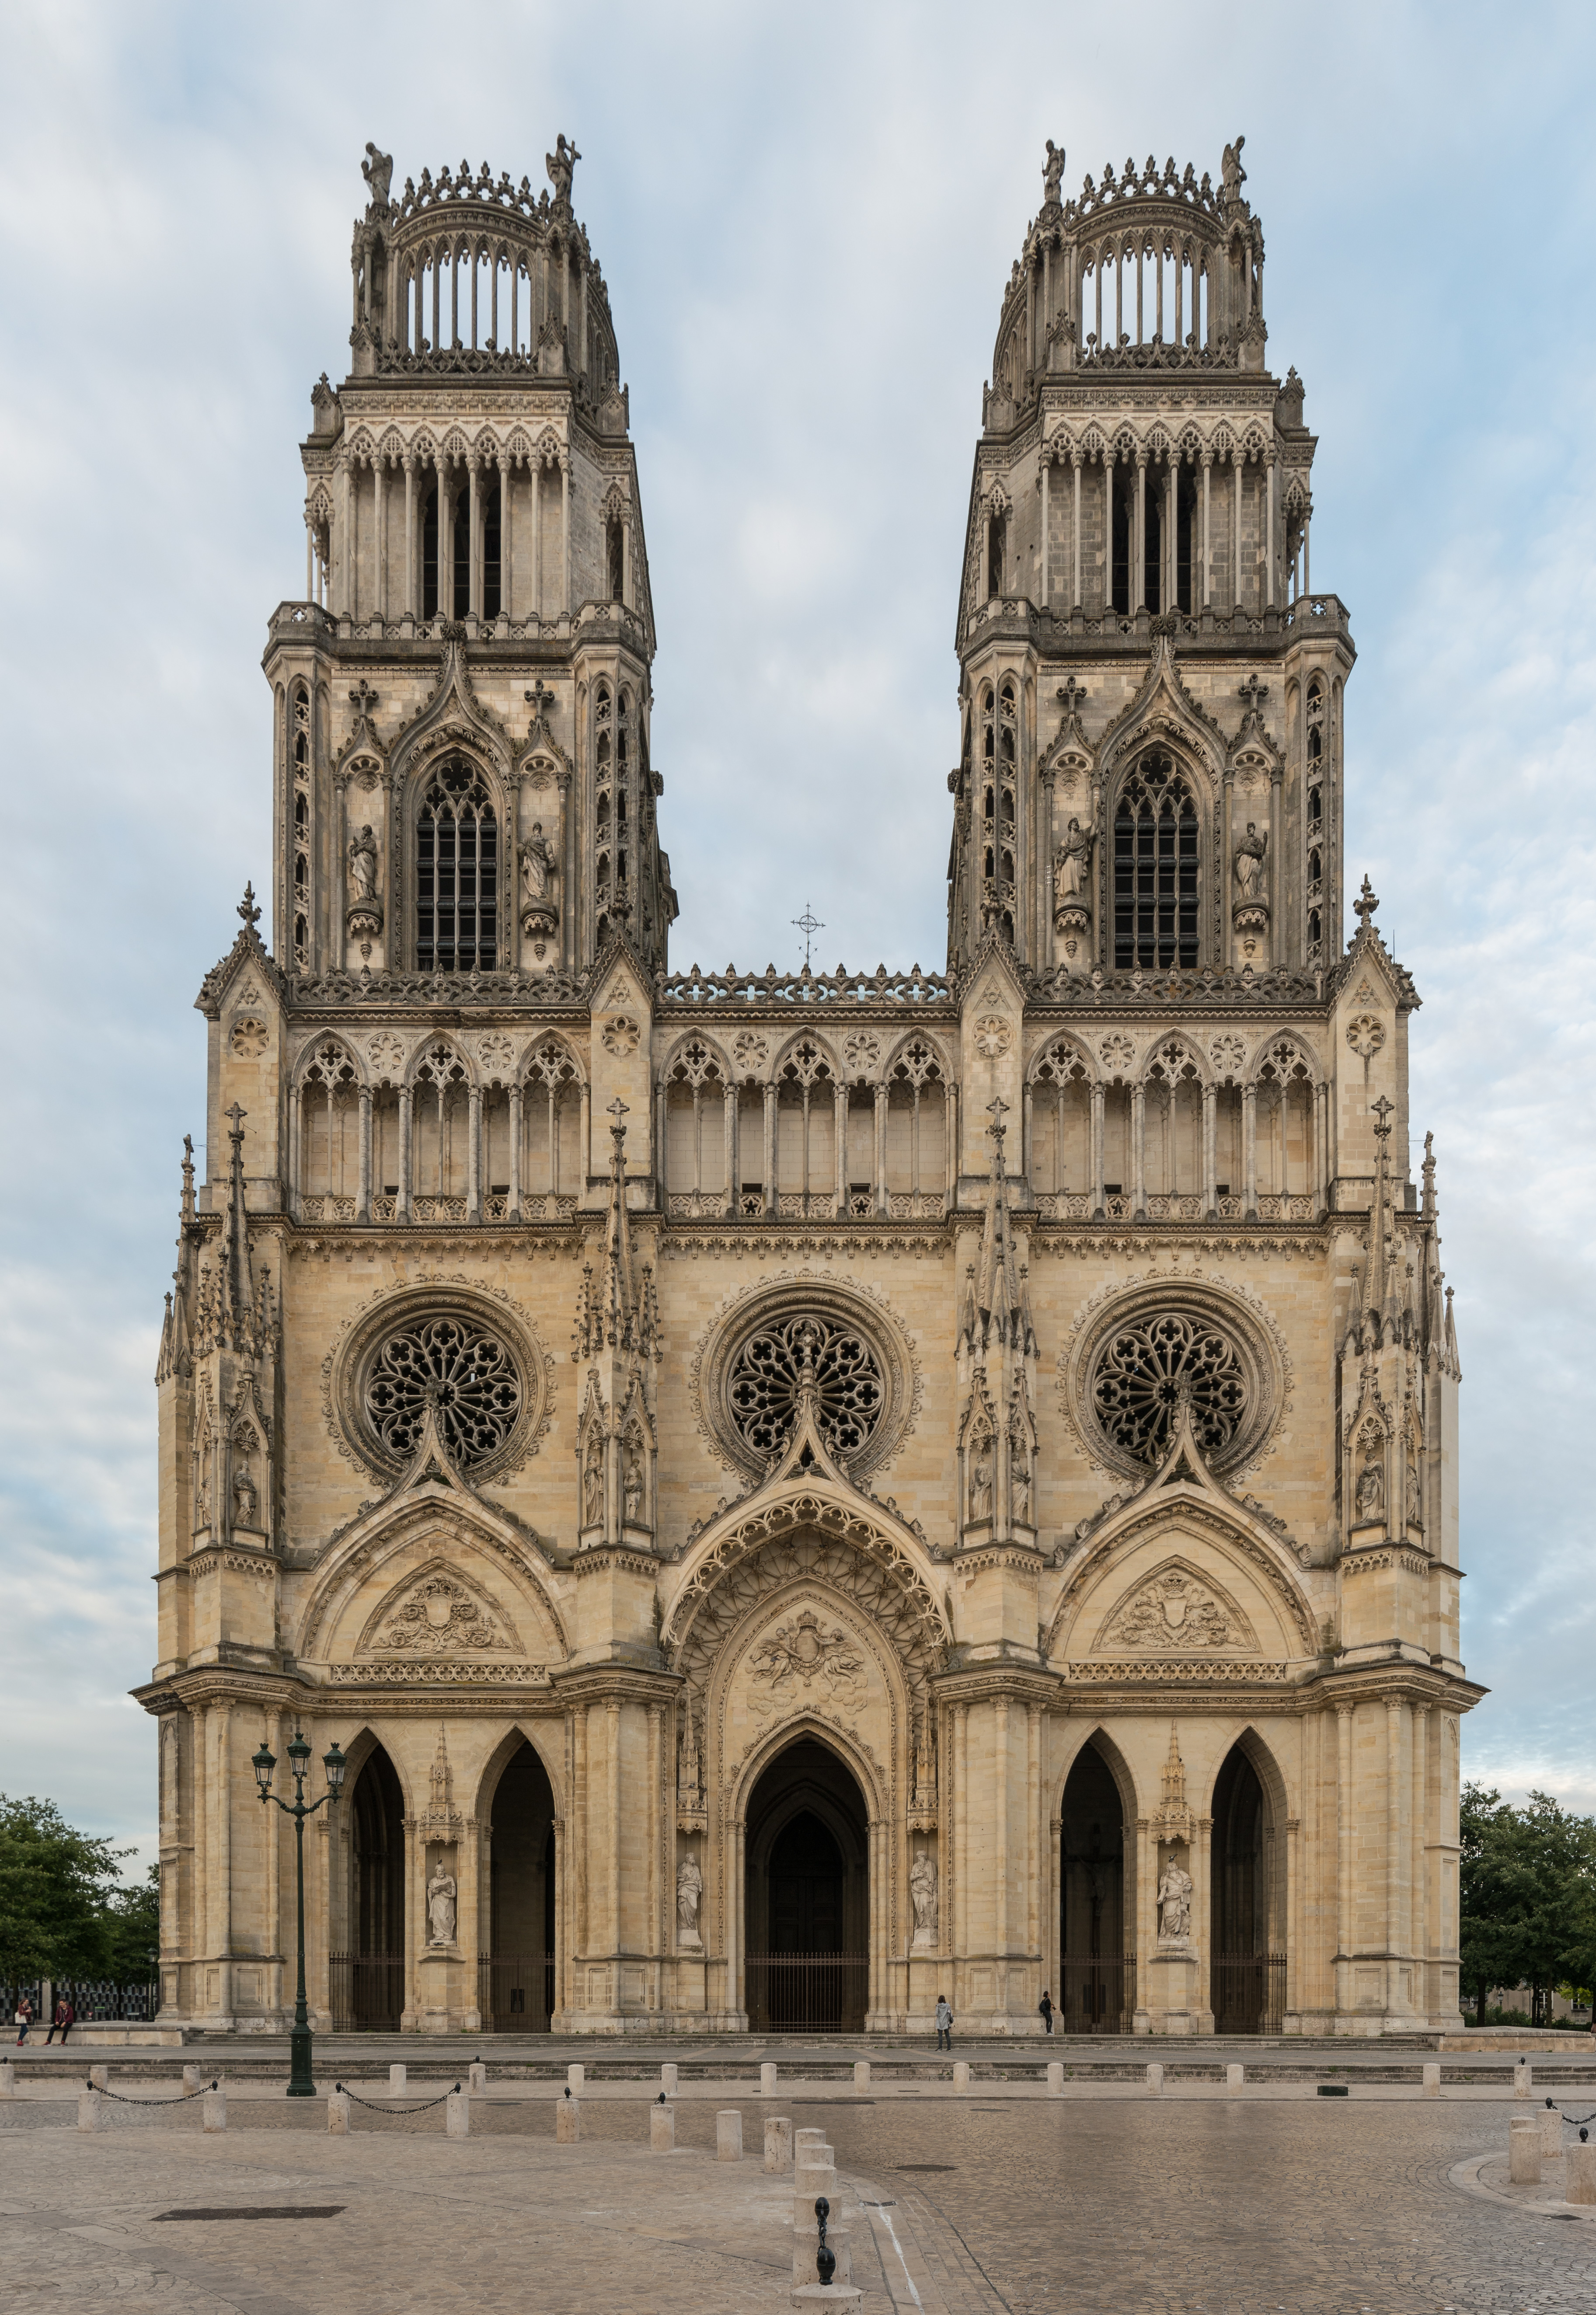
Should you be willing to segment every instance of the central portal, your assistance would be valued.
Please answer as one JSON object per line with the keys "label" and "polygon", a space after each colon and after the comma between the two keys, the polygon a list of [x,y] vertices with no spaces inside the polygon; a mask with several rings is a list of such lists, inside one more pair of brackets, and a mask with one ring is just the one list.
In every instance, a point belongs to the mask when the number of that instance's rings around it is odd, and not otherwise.
{"label": "central portal", "polygon": [[746,1963],[745,2000],[751,2031],[852,2033],[862,2029],[867,2007],[869,1905],[867,1814],[859,1785],[839,1756],[816,1739],[803,1737],[788,1747],[762,1772],[750,1798],[747,1820]]}

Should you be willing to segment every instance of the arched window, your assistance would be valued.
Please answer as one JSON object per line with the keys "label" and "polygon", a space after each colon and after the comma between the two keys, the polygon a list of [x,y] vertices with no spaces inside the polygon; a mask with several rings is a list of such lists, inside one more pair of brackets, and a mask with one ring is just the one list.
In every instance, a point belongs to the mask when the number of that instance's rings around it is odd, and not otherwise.
{"label": "arched window", "polygon": [[608,598],[611,601],[622,601],[624,588],[624,558],[621,519],[617,515],[611,515],[606,522],[606,549]]}
{"label": "arched window", "polygon": [[1308,684],[1306,703],[1307,858],[1306,895],[1308,905],[1307,962],[1311,966],[1322,962],[1325,732],[1325,694],[1323,681],[1316,675]]}
{"label": "arched window", "polygon": [[486,491],[483,501],[483,615],[485,619],[497,619],[501,609],[501,488],[500,481],[495,479]]}
{"label": "arched window", "polygon": [[463,487],[458,492],[454,504],[452,525],[452,581],[453,618],[462,621],[470,610],[471,524],[471,492]]}
{"label": "arched window", "polygon": [[1188,781],[1166,755],[1156,752],[1143,758],[1121,789],[1114,826],[1114,967],[1119,970],[1173,967],[1194,969],[1198,963],[1199,827],[1195,803]]}
{"label": "arched window", "polygon": [[613,871],[616,829],[615,733],[612,696],[608,685],[601,680],[594,689],[594,772],[596,862],[596,945],[601,947],[608,934],[615,898]]}
{"label": "arched window", "polygon": [[439,490],[436,481],[423,501],[421,526],[422,562],[422,617],[427,620],[437,618],[439,609]]}
{"label": "arched window", "polygon": [[311,715],[308,688],[304,683],[296,683],[291,693],[291,734],[290,746],[293,787],[293,840],[291,878],[293,895],[293,959],[297,971],[309,971],[308,926],[312,753]]}
{"label": "arched window", "polygon": [[480,776],[470,764],[457,760],[446,764],[433,776],[421,806],[417,825],[416,876],[417,910],[416,965],[421,971],[490,971],[496,969],[496,930],[498,832],[493,807]]}

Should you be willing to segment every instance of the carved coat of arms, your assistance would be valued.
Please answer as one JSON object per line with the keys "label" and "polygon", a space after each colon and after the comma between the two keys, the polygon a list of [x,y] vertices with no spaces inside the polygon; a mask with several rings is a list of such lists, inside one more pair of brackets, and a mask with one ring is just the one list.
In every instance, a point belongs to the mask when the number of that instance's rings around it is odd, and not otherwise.
{"label": "carved coat of arms", "polygon": [[806,1696],[855,1708],[863,1700],[864,1663],[857,1645],[839,1626],[823,1626],[813,1610],[807,1609],[766,1635],[749,1656],[749,1671],[754,1685],[753,1708],[762,1716]]}

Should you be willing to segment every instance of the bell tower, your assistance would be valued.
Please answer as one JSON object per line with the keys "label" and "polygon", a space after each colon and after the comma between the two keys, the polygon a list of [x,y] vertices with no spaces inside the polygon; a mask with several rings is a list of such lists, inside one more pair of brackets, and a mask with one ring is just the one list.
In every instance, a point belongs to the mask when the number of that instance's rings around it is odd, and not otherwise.
{"label": "bell tower", "polygon": [[1342,704],[1354,653],[1343,606],[1310,588],[1312,454],[1297,372],[1279,381],[1265,365],[1263,226],[1246,200],[1240,137],[1224,153],[1219,182],[1148,160],[1061,200],[1064,153],[1049,143],[1042,203],[1006,284],[974,463],[957,622],[962,723],[949,889],[949,968],[963,969],[989,931],[1033,971],[1068,980],[1174,971],[1204,978],[1327,968],[1336,959],[1342,905]]}

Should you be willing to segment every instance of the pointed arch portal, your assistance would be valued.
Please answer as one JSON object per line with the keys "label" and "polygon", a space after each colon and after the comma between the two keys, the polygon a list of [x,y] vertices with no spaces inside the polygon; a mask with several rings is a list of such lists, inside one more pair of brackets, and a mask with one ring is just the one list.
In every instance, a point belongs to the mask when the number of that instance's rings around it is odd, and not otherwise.
{"label": "pointed arch portal", "polygon": [[1086,1742],[1066,1781],[1060,1813],[1060,1982],[1057,2003],[1060,2030],[1066,2033],[1122,2033],[1130,2031],[1136,2004],[1135,1956],[1125,1953],[1125,1927],[1133,1909],[1126,1905],[1124,1810],[1116,1780],[1095,1741]]}
{"label": "pointed arch portal", "polygon": [[1212,1805],[1210,1967],[1214,2030],[1219,2034],[1280,2033],[1283,2020],[1286,1968],[1282,1848],[1269,1794],[1245,1742],[1238,1742],[1227,1756],[1216,1781]]}
{"label": "pointed arch portal", "polygon": [[399,1778],[386,1750],[377,1743],[356,1776],[350,1805],[348,1950],[329,1956],[330,1994],[335,2030],[399,2031],[405,2004],[405,1878],[404,1798]]}
{"label": "pointed arch portal", "polygon": [[856,1778],[840,1757],[820,1740],[804,1736],[786,1747],[763,1770],[750,1796],[747,1815],[745,1915],[747,1938],[745,2001],[751,2031],[800,2032],[859,2032],[864,2027],[869,1991],[869,1839],[865,1801]]}
{"label": "pointed arch portal", "polygon": [[555,2002],[555,1852],[554,1795],[546,1770],[533,1746],[523,1739],[509,1756],[495,1785],[491,1807],[487,1882],[488,1949],[479,1963],[479,2004],[484,2029],[505,2033],[547,2032]]}

